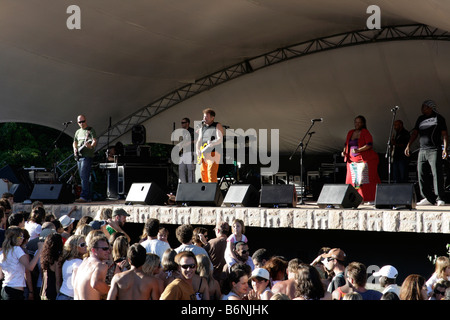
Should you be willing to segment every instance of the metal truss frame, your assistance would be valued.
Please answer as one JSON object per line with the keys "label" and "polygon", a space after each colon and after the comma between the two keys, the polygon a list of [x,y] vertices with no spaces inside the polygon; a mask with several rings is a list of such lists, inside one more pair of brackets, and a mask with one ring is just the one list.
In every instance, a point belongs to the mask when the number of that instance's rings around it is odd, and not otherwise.
{"label": "metal truss frame", "polygon": [[378,29],[368,29],[343,33],[315,39],[284,47],[243,61],[203,77],[192,83],[183,86],[169,93],[134,112],[124,119],[118,122],[99,135],[97,151],[105,148],[111,143],[130,131],[134,126],[142,123],[173,106],[196,95],[226,82],[261,69],[292,59],[320,52],[352,46],[380,42],[410,40],[425,40],[450,41],[450,33],[440,29],[421,24],[410,24],[412,25],[389,26]]}

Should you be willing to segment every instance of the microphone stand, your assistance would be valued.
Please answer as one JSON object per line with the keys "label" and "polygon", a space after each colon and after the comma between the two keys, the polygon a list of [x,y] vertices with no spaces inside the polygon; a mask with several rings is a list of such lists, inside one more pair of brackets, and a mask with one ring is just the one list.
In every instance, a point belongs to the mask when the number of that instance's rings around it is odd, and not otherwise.
{"label": "microphone stand", "polygon": [[[64,129],[60,132],[58,136],[53,143],[55,151],[56,150],[58,149],[57,143],[66,130],[69,124],[71,124],[71,122],[66,122],[62,125],[64,125]],[[54,172],[54,176],[55,180],[59,180],[57,177],[57,171],[56,158],[55,160],[56,154],[54,154],[53,165],[52,171]],[[47,156],[49,152],[48,150],[45,154],[45,156]]]}
{"label": "microphone stand", "polygon": [[390,131],[387,144],[387,148],[385,156],[388,160],[388,182],[390,185],[391,181],[391,173],[392,153],[392,140],[391,142],[393,135],[393,128],[396,116],[396,113],[398,109],[398,107],[395,107],[391,109],[392,114],[393,112],[392,120],[391,124]]}
{"label": "microphone stand", "polygon": [[311,125],[303,137],[300,141],[296,148],[293,152],[289,158],[289,160],[293,160],[291,159],[300,147],[300,183],[301,193],[300,200],[297,204],[304,204],[303,197],[303,195],[305,191],[305,189],[303,185],[303,154],[306,149],[305,147],[304,149],[304,140],[309,133],[310,135],[310,136],[307,143],[308,143],[311,138],[310,130],[311,130],[315,123],[315,121],[311,121]]}

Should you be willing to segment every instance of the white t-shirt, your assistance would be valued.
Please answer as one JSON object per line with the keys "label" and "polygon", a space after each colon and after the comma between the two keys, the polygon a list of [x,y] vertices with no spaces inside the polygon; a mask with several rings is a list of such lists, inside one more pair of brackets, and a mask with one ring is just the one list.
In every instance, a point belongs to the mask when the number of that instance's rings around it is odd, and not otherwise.
{"label": "white t-shirt", "polygon": [[25,229],[29,232],[30,236],[30,240],[37,238],[38,238],[42,230],[42,226],[39,224],[32,221],[27,221],[25,224]]}
{"label": "white t-shirt", "polygon": [[66,260],[63,264],[62,269],[62,273],[63,281],[60,290],[60,292],[70,297],[74,297],[74,289],[72,283],[72,277],[74,269],[79,267],[83,260],[76,258],[78,259]]}
{"label": "white t-shirt", "polygon": [[3,287],[7,286],[15,288],[16,287],[26,287],[25,276],[25,265],[21,264],[19,260],[25,253],[20,246],[14,246],[12,250],[8,252],[5,260],[2,252],[0,255],[0,263],[4,274]]}
{"label": "white t-shirt", "polygon": [[170,249],[170,245],[166,242],[156,239],[148,239],[139,244],[141,244],[144,248],[145,248],[147,253],[152,253],[158,255],[162,261],[162,259],[163,255],[166,250]]}

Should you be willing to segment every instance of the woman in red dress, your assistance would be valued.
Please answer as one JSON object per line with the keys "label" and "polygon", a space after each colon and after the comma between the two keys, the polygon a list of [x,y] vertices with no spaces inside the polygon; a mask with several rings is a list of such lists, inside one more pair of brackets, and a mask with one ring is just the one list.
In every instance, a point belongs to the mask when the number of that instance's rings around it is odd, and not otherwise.
{"label": "woman in red dress", "polygon": [[354,123],[355,129],[349,131],[347,135],[345,146],[342,154],[347,165],[346,184],[352,184],[358,192],[363,198],[364,202],[374,202],[376,193],[376,185],[381,182],[378,173],[378,167],[379,159],[378,155],[373,149],[373,139],[366,127],[366,119],[360,115],[355,118]]}

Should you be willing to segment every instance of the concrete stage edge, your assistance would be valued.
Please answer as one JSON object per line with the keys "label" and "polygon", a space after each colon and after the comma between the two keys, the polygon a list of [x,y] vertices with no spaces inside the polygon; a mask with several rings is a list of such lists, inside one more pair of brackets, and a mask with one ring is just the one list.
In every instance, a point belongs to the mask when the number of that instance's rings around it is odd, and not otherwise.
{"label": "concrete stage edge", "polygon": [[[138,242],[145,222],[148,218],[157,218],[169,231],[169,243],[173,249],[180,245],[174,234],[178,225],[188,223],[197,226],[203,226],[208,229],[209,238],[215,237],[213,226],[220,219],[230,222],[235,218],[243,219],[245,225],[251,254],[259,248],[266,248],[271,254],[284,256],[286,259],[299,258],[304,262],[309,263],[316,257],[319,250],[325,246],[342,248],[347,254],[348,262],[357,261],[364,263],[368,267],[369,281],[375,281],[369,275],[386,264],[394,265],[399,271],[398,284],[402,282],[406,276],[413,273],[420,274],[427,278],[434,272],[434,266],[428,257],[447,255],[446,246],[450,241],[450,206],[437,207],[433,206],[420,207],[415,210],[379,210],[371,206],[361,205],[356,209],[320,209],[315,202],[307,203],[291,208],[191,207],[168,206],[128,205],[123,200],[68,204],[45,204],[46,211],[54,213],[58,217],[68,213],[75,205],[78,209],[70,215],[77,220],[86,215],[94,217],[98,210],[104,208],[124,208],[130,215],[124,228],[134,242]],[[14,212],[22,210],[30,211],[30,204],[15,203],[13,208]]]}

